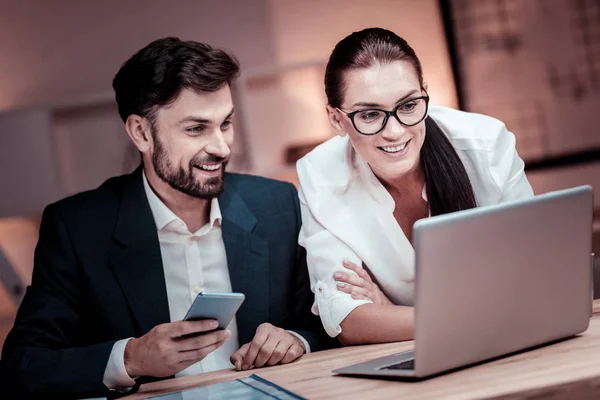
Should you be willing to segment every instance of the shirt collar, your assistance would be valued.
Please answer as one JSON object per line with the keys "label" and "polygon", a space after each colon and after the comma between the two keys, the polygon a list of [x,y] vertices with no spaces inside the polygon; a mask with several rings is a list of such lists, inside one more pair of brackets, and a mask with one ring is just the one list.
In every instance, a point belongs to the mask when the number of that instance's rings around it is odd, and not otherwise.
{"label": "shirt collar", "polygon": [[[355,170],[365,183],[370,191],[376,198],[383,202],[387,202],[393,205],[393,199],[373,172],[371,168],[365,160],[350,146],[351,155],[351,159],[353,159],[353,167]],[[426,184],[424,184],[421,193],[423,200],[428,203],[428,200],[426,190]]]}
{"label": "shirt collar", "polygon": [[[158,232],[174,221],[184,222],[165,205],[151,188],[144,171],[142,175],[145,193],[149,203],[156,225]],[[209,231],[216,224],[220,225],[222,218],[222,216],[217,198],[216,197],[211,200],[209,220]]]}

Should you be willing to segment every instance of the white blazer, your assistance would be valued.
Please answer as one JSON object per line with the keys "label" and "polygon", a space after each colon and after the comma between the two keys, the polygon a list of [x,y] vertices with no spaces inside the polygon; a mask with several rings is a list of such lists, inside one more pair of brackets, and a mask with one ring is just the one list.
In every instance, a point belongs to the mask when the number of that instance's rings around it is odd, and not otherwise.
{"label": "white blazer", "polygon": [[[391,196],[375,176],[368,165],[354,150],[347,136],[333,138],[322,144],[297,162],[297,170],[300,184],[299,193],[303,223],[298,242],[307,249],[307,260],[312,290],[316,297],[311,312],[320,316],[326,332],[333,338],[341,332],[340,324],[349,313],[370,300],[354,300],[350,295],[338,290],[332,275],[337,271],[348,271],[342,267],[342,261],[347,259],[360,266],[363,261],[378,281],[382,290],[393,303],[399,305],[412,305],[415,272],[414,249],[393,216],[395,205]],[[487,205],[534,196],[524,173],[524,163],[516,152],[514,136],[501,121],[484,115],[464,112],[444,107],[431,106],[429,114],[451,141],[467,172],[479,206]]]}

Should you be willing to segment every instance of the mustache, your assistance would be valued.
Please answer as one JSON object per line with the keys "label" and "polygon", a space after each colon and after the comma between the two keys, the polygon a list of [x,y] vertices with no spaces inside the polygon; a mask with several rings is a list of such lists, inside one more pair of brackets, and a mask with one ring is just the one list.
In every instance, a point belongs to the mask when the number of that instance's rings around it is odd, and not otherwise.
{"label": "mustache", "polygon": [[190,163],[193,166],[198,167],[202,165],[211,164],[216,164],[221,163],[225,165],[227,164],[228,160],[228,158],[216,156],[214,155],[209,155],[205,157],[193,158]]}

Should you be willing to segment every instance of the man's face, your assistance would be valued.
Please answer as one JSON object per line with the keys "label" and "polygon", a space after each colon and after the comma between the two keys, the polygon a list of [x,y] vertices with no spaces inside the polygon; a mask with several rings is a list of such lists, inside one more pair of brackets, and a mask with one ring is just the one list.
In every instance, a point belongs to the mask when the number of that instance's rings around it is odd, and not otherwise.
{"label": "man's face", "polygon": [[197,198],[210,199],[219,195],[224,190],[224,175],[234,138],[234,132],[232,123],[233,105],[229,85],[215,92],[196,92],[190,89],[183,89],[174,102],[157,110],[152,127],[153,145],[151,152],[152,164],[157,176],[176,190]]}

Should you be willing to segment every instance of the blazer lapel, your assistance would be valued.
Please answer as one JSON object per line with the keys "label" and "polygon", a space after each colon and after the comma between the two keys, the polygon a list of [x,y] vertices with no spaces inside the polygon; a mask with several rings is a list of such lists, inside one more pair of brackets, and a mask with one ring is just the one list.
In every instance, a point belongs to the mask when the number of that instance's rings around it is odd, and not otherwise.
{"label": "blazer lapel", "polygon": [[142,177],[142,168],[140,167],[130,176],[131,182],[125,187],[122,197],[119,215],[113,237],[123,247],[111,256],[112,267],[130,307],[133,316],[136,320],[142,334],[147,332],[157,325],[170,321],[167,293],[157,231],[149,204],[144,189]]}
{"label": "blazer lapel", "polygon": [[238,326],[240,343],[246,343],[252,340],[256,328],[260,323],[268,321],[269,317],[269,257],[267,241],[258,236],[254,232],[257,222],[256,218],[236,191],[234,187],[226,183],[224,192],[219,199],[219,203],[223,218],[222,231],[230,277],[233,291],[244,293],[247,298],[236,315]]}

